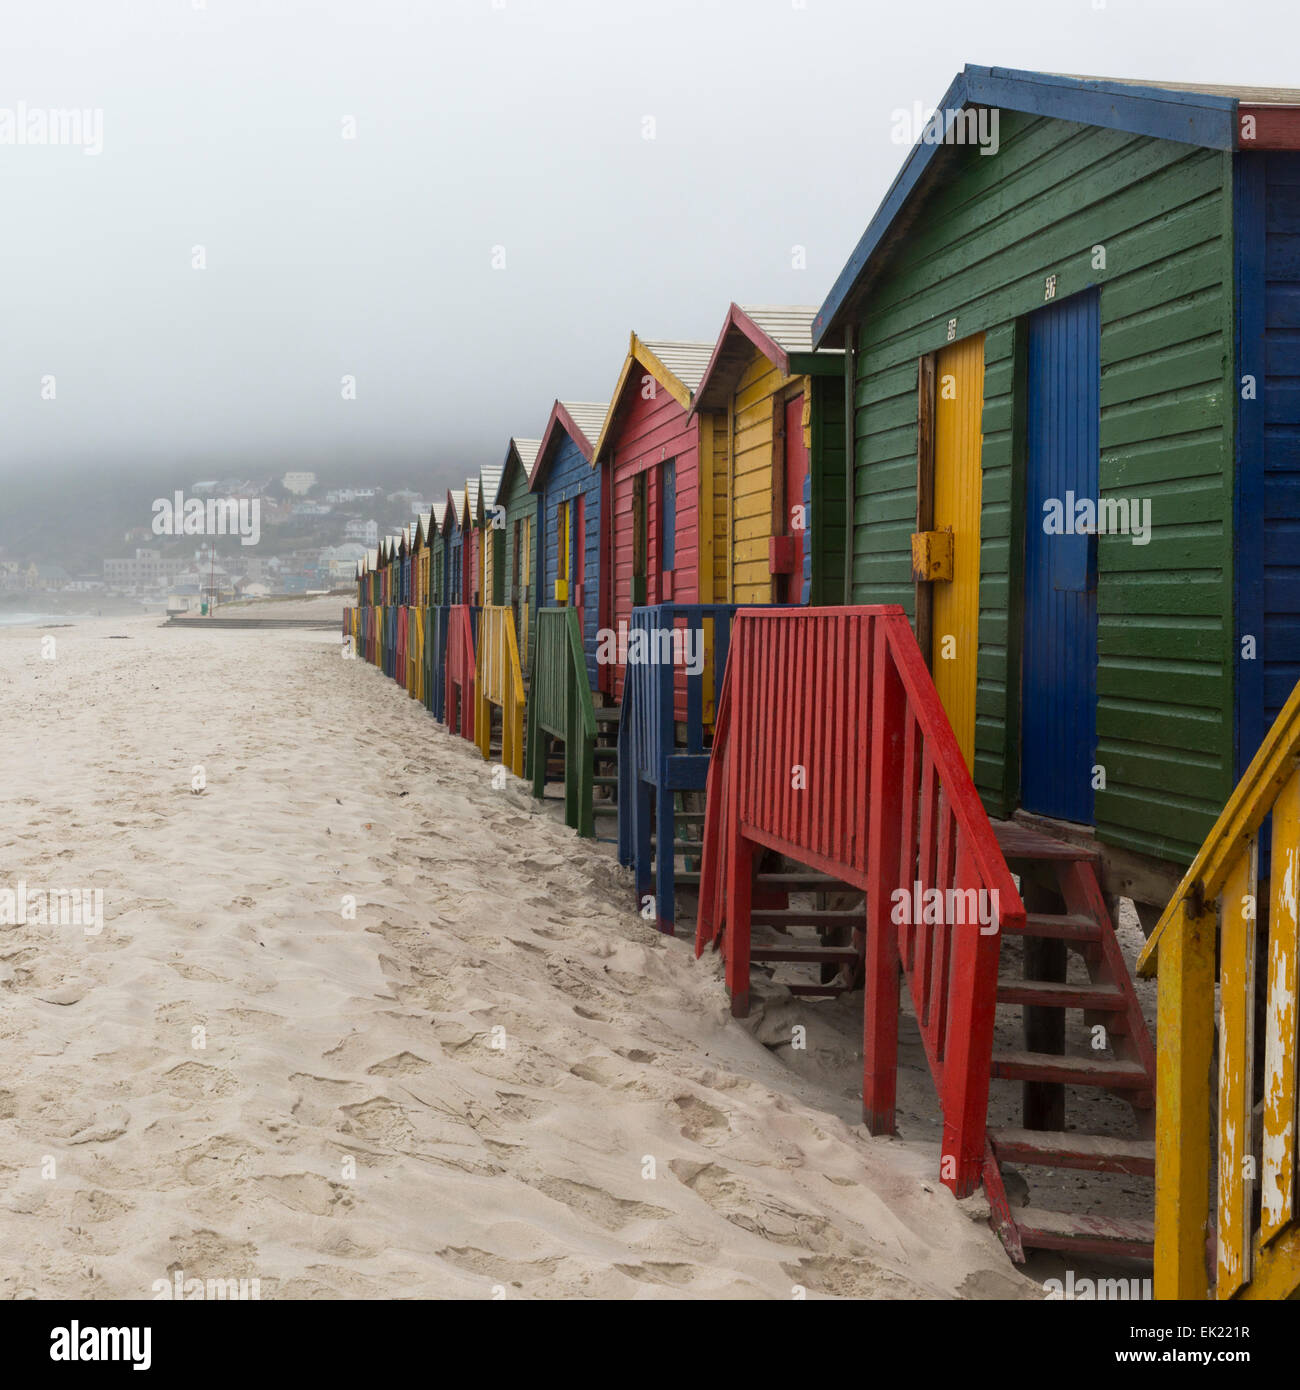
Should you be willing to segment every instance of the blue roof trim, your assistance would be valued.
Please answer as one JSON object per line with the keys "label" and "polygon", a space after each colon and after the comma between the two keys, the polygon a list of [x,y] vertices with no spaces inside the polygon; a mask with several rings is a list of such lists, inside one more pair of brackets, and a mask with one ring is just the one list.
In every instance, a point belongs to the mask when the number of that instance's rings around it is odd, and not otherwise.
{"label": "blue roof trim", "polygon": [[966,66],[967,98],[974,103],[1031,111],[1037,114],[1184,143],[1227,150],[1235,148],[1235,98],[1098,80],[1062,77],[1011,69]]}
{"label": "blue roof trim", "polygon": [[[967,65],[952,83],[935,109],[941,112],[957,111],[967,104],[992,106],[1224,150],[1236,149],[1236,100],[1230,97],[1044,74],[1028,71]],[[943,144],[915,145],[812,323],[814,348],[820,348],[828,334],[839,326],[838,317],[880,243]]]}

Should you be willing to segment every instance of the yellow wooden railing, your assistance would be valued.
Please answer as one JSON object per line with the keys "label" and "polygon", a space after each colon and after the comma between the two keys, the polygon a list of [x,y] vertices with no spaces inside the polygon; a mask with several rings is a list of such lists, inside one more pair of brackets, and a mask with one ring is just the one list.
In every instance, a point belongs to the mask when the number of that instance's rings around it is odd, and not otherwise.
{"label": "yellow wooden railing", "polygon": [[501,762],[517,776],[523,777],[525,695],[512,607],[501,605],[484,605],[480,611],[476,660],[476,687],[475,740],[484,758],[489,759],[492,722],[490,706],[495,705],[502,710],[502,735]]}
{"label": "yellow wooden railing", "polygon": [[[1300,689],[1298,684],[1199,852],[1138,959],[1139,975],[1158,973],[1155,1297],[1285,1299],[1300,1290],[1300,1209],[1297,1205],[1297,929],[1300,895]],[[1260,881],[1260,831],[1271,814],[1270,879]],[[1266,962],[1266,1001],[1262,1022],[1256,1023],[1256,959]],[[1263,1049],[1263,1105],[1255,1104],[1255,1061]],[[1213,1053],[1216,1022],[1219,1035],[1217,1069]],[[1216,943],[1220,1002],[1216,1011]]]}

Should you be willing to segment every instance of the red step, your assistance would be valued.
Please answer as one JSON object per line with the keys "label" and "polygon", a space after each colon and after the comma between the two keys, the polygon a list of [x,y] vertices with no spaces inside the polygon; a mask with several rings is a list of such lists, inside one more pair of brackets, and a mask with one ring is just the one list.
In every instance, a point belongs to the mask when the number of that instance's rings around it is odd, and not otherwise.
{"label": "red step", "polygon": [[751,960],[756,961],[820,964],[827,963],[856,964],[858,957],[857,951],[850,947],[811,947],[807,948],[755,946],[751,948]]}
{"label": "red step", "polygon": [[1126,997],[1120,988],[1104,984],[1025,980],[999,982],[997,998],[999,1004],[1040,1006],[1105,1011],[1123,1011],[1126,1006]]}
{"label": "red step", "polygon": [[[1101,926],[1094,918],[1080,914],[1049,914],[1026,912],[1023,935],[1067,940],[1069,942],[1088,943],[1099,942],[1101,938]],[[1022,934],[1014,929],[1006,929],[1015,934]]]}
{"label": "red step", "polygon": [[1038,1248],[1113,1255],[1121,1255],[1150,1260],[1154,1251],[1154,1223],[1146,1220],[1104,1217],[1081,1213],[1069,1213],[1026,1207],[1013,1212],[1013,1219],[1023,1246]]}
{"label": "red step", "polygon": [[989,1130],[988,1134],[998,1160],[1006,1162],[1154,1177],[1155,1141],[1128,1139],[1104,1135],[1005,1128]]}
{"label": "red step", "polygon": [[1149,1089],[1151,1083],[1143,1067],[1136,1062],[1099,1058],[1085,1058],[1019,1051],[1007,1051],[993,1053],[991,1075],[998,1080],[1032,1081],[1124,1089]]}

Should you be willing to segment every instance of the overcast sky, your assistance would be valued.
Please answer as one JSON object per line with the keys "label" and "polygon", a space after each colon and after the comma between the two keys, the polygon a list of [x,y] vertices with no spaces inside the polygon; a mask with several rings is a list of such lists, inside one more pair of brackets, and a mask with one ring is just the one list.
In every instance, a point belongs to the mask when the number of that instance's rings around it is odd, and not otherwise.
{"label": "overcast sky", "polygon": [[[0,141],[6,113],[74,107],[102,112],[102,149],[0,142],[0,476],[177,463],[180,479],[217,469],[249,474],[302,466],[411,467],[439,488],[503,457],[509,435],[539,435],[553,397],[605,398],[613,388],[632,328],[647,337],[715,338],[729,302],[820,303],[907,153],[890,139],[895,108],[935,104],[964,63],[1137,77],[1298,86],[1296,0],[940,0],[895,5],[853,0],[0,0]],[[343,376],[355,377],[356,400],[342,399]],[[792,267],[792,247],[806,247],[806,269]]]}

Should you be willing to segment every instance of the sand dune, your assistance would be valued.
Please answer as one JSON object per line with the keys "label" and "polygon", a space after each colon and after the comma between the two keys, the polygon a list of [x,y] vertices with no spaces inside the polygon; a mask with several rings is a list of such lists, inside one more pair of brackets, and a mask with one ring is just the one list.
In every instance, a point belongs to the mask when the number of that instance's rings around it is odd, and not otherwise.
{"label": "sand dune", "polygon": [[12,1296],[149,1297],[155,1280],[257,1278],[261,1297],[603,1297],[1034,1296],[987,1228],[968,1219],[936,1180],[932,1148],[866,1136],[844,1084],[828,1085],[815,1051],[844,1043],[812,1026],[809,1060],[786,1065],[790,1019],[776,1002],[749,1027],[731,1021],[715,963],[658,936],[629,910],[629,882],[604,848],[580,842],[512,780],[495,790],[490,768],[368,665],[340,659],[337,640],[322,632],[165,632],[152,620],[104,620],[55,631],[56,659],[43,661],[36,628],[0,633],[0,707],[6,760],[0,786],[0,887],[102,889],[103,931],[30,923],[0,928],[0,1292]]}

